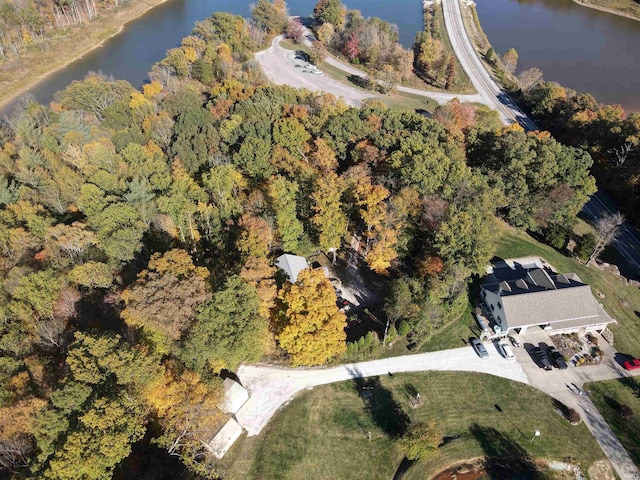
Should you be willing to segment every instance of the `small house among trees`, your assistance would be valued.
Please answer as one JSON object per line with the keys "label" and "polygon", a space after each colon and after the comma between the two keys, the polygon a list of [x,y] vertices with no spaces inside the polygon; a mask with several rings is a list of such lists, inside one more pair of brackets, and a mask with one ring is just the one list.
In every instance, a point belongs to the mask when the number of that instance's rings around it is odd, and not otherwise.
{"label": "small house among trees", "polygon": [[304,257],[295,255],[288,254],[284,254],[277,258],[276,263],[277,267],[279,268],[287,275],[288,279],[291,283],[296,283],[299,273],[303,270],[309,267],[308,263]]}

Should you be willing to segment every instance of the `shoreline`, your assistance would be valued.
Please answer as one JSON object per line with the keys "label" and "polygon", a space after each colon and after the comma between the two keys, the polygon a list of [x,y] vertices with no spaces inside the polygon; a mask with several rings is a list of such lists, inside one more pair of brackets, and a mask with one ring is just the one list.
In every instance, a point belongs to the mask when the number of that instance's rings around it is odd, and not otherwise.
{"label": "shoreline", "polygon": [[[172,0],[151,0],[144,9],[129,17],[113,32],[101,38],[90,46],[77,53],[73,57],[37,76],[35,79],[16,91],[0,99],[0,113],[10,105],[14,101],[47,79],[51,75],[65,68],[76,61],[79,60],[89,53],[103,46],[104,42],[122,33],[127,25],[131,22],[141,17],[154,8]],[[6,115],[8,112],[4,112]]]}
{"label": "shoreline", "polygon": [[572,0],[573,2],[580,6],[600,11],[614,15],[626,18],[637,21],[640,21],[640,18],[631,15],[620,11],[587,3],[584,3],[579,0]]}

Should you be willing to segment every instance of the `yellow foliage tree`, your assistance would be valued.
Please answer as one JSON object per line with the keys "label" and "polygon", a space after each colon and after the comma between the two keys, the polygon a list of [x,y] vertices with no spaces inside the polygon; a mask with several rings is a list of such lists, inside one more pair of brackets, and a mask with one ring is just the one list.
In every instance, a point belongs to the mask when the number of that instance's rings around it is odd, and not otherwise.
{"label": "yellow foliage tree", "polygon": [[164,433],[158,442],[166,448],[170,454],[179,455],[188,463],[203,453],[203,445],[212,439],[216,429],[225,416],[217,407],[221,400],[221,389],[212,389],[203,382],[198,373],[180,367],[177,363],[170,362],[165,365],[163,375],[150,385],[145,394],[147,402],[154,410]]}
{"label": "yellow foliage tree", "polygon": [[150,83],[144,85],[143,88],[143,92],[145,96],[150,97],[154,96],[162,92],[163,87],[162,86],[158,81],[155,80]]}
{"label": "yellow foliage tree", "polygon": [[294,366],[323,364],[346,350],[346,335],[344,329],[346,325],[346,317],[336,306],[334,290],[322,271],[306,269],[299,273],[297,282],[293,284],[287,282],[279,294],[276,322],[277,337],[280,347],[287,351]]}

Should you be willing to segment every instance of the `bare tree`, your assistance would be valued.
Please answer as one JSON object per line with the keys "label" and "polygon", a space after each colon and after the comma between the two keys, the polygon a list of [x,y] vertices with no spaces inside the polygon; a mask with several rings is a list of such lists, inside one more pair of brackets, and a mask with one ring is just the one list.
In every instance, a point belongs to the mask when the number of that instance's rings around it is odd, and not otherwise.
{"label": "bare tree", "polygon": [[608,151],[613,157],[614,164],[618,167],[622,167],[626,161],[629,154],[633,148],[633,146],[630,142],[626,142],[618,148],[613,148]]}
{"label": "bare tree", "polygon": [[543,80],[543,74],[541,70],[534,67],[523,71],[518,75],[518,79],[521,85],[522,90],[526,92],[538,84]]}
{"label": "bare tree", "polygon": [[619,227],[624,221],[624,215],[619,212],[611,214],[607,214],[597,220],[595,224],[596,236],[596,244],[592,253],[587,263],[595,259],[604,249],[608,245],[616,238],[619,232]]}

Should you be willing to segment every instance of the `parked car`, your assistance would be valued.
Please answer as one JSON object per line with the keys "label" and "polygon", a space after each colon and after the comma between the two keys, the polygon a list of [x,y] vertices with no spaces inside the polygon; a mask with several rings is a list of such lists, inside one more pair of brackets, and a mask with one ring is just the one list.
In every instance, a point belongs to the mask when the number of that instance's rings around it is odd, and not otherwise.
{"label": "parked car", "polygon": [[507,341],[503,340],[499,342],[498,343],[498,347],[501,354],[505,359],[513,359],[514,355],[512,350]]}
{"label": "parked car", "polygon": [[476,352],[478,356],[482,358],[486,358],[489,356],[488,352],[480,340],[476,338],[472,338],[474,339],[471,339],[471,344],[473,348]]}
{"label": "parked car", "polygon": [[627,370],[633,370],[640,369],[640,359],[638,359],[634,358],[623,363],[623,367]]}
{"label": "parked car", "polygon": [[552,370],[552,366],[547,356],[543,350],[539,347],[534,347],[532,350],[532,355],[539,367],[545,370]]}
{"label": "parked car", "polygon": [[513,347],[520,347],[521,345],[521,344],[517,336],[515,334],[513,335],[509,335],[508,338],[511,343]]}
{"label": "parked car", "polygon": [[547,349],[547,354],[552,363],[558,368],[562,370],[567,368],[568,366],[563,357],[557,349],[553,346],[549,346]]}

